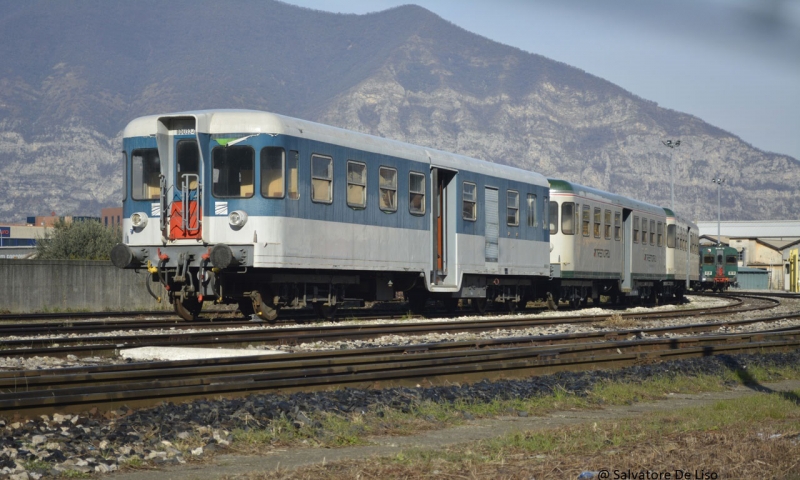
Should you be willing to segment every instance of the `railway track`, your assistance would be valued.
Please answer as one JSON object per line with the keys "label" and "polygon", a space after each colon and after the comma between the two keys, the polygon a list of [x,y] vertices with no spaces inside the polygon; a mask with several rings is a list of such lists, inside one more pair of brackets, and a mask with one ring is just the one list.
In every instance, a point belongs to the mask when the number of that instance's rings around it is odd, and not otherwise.
{"label": "railway track", "polygon": [[[610,315],[567,316],[542,318],[535,315],[522,315],[510,318],[431,322],[408,322],[384,324],[361,324],[325,326],[309,326],[278,328],[254,328],[252,323],[240,324],[248,328],[244,330],[233,330],[234,325],[225,324],[225,331],[158,333],[138,333],[119,336],[96,336],[80,335],[65,337],[42,337],[4,340],[0,345],[0,357],[11,356],[21,357],[46,356],[64,357],[68,355],[116,356],[120,349],[137,347],[192,346],[218,346],[237,347],[253,345],[293,345],[310,342],[359,339],[364,340],[390,335],[419,335],[432,333],[479,332],[501,330],[510,330],[566,324],[581,324],[601,322],[607,319]],[[742,297],[750,303],[745,305],[743,299],[731,297],[732,303],[721,307],[675,310],[664,312],[647,312],[625,313],[620,315],[638,318],[659,319],[687,316],[723,315],[732,311],[739,312],[769,309],[780,303],[773,299],[754,297]],[[640,329],[632,332],[645,332]]]}
{"label": "railway track", "polygon": [[559,346],[547,345],[531,345],[532,339],[503,339],[477,345],[473,342],[458,342],[410,347],[395,347],[254,357],[115,365],[69,369],[15,372],[0,372],[0,412],[14,412],[29,415],[55,411],[72,412],[84,410],[91,406],[106,409],[149,406],[165,400],[182,401],[217,395],[239,396],[257,392],[289,392],[348,387],[367,388],[447,382],[471,382],[483,379],[517,378],[569,370],[613,368],[663,360],[726,354],[795,350],[800,346],[800,329],[787,331],[703,336],[696,337],[579,343]]}

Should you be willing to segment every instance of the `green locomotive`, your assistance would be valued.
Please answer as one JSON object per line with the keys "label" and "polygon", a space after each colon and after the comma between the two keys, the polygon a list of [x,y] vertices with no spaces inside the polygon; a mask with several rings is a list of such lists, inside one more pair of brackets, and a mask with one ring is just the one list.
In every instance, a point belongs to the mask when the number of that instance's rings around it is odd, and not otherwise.
{"label": "green locomotive", "polygon": [[737,284],[738,262],[738,252],[734,247],[721,246],[705,246],[701,247],[700,270],[700,290],[723,291]]}

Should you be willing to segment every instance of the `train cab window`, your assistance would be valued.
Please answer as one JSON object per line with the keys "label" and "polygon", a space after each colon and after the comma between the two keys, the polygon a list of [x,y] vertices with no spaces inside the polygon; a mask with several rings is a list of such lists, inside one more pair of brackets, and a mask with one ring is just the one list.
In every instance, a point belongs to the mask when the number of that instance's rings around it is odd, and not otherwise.
{"label": "train cab window", "polygon": [[667,226],[667,248],[675,248],[676,242],[676,225],[672,224]]}
{"label": "train cab window", "polygon": [[261,150],[260,157],[260,167],[261,195],[266,198],[283,198],[284,194],[284,159],[285,153],[283,148],[273,147],[266,147]]}
{"label": "train cab window", "polygon": [[133,200],[145,200],[158,199],[160,194],[160,161],[158,150],[154,148],[152,149],[140,149],[132,151],[131,160],[131,193]]}
{"label": "train cab window", "polygon": [[532,227],[538,226],[537,218],[536,213],[536,203],[537,197],[533,194],[527,194],[527,226]]}
{"label": "train cab window", "polygon": [[604,210],[604,237],[607,241],[611,239],[611,211],[609,210]]}
{"label": "train cab window", "polygon": [[352,161],[347,161],[347,204],[351,207],[362,209],[366,207],[366,194],[367,172],[366,164]]}
{"label": "train cab window", "polygon": [[588,237],[590,234],[590,221],[591,207],[588,205],[582,205],[582,235]]}
{"label": "train cab window", "polygon": [[519,192],[509,190],[507,193],[507,225],[512,226],[519,226]]}
{"label": "train cab window", "polygon": [[409,177],[409,211],[413,214],[421,215],[425,213],[425,177],[422,173],[410,172]]}
{"label": "train cab window", "polygon": [[619,212],[615,212],[614,215],[614,237],[615,241],[620,241],[621,239],[621,213]]}
{"label": "train cab window", "polygon": [[299,200],[300,196],[299,191],[299,151],[290,150],[289,154],[287,170],[288,170],[288,198],[292,200]]}
{"label": "train cab window", "polygon": [[601,208],[596,207],[594,210],[594,228],[593,232],[595,238],[600,238],[601,234],[600,229],[601,231]]}
{"label": "train cab window", "polygon": [[714,263],[714,259],[713,255],[709,254],[703,256],[703,264],[709,265],[713,265]]}
{"label": "train cab window", "polygon": [[199,151],[196,140],[180,140],[177,145],[176,160],[178,179],[175,187],[181,191],[184,187],[184,183],[187,190],[193,190],[197,189],[199,174]]}
{"label": "train cab window", "polygon": [[657,246],[662,247],[663,245],[663,223],[658,221],[657,226]]}
{"label": "train cab window", "polygon": [[127,154],[125,151],[121,151],[122,156],[121,161],[122,159],[123,175],[123,201],[127,200],[128,188],[128,173]]}
{"label": "train cab window", "polygon": [[738,264],[738,259],[736,255],[726,255],[726,264],[729,265],[734,265]]}
{"label": "train cab window", "polygon": [[632,238],[633,243],[638,243],[639,241],[639,235],[640,221],[638,216],[634,216],[633,225],[633,240]]}
{"label": "train cab window", "polygon": [[649,231],[650,235],[649,240],[650,245],[655,245],[655,239],[656,231],[655,222],[654,220],[650,220],[650,226]]}
{"label": "train cab window", "polygon": [[468,182],[464,182],[463,185],[462,197],[463,201],[462,206],[462,216],[464,220],[475,221],[477,217],[477,200],[476,195],[477,189],[476,184]]}
{"label": "train cab window", "polygon": [[254,195],[254,150],[248,146],[233,145],[225,147],[215,147],[212,152],[212,166],[213,170],[212,183],[212,192],[215,197],[226,198],[248,198]]}
{"label": "train cab window", "polygon": [[558,233],[558,203],[555,201],[551,201],[549,204],[549,210],[548,214],[549,222],[549,231],[550,235],[554,235]]}
{"label": "train cab window", "polygon": [[380,210],[391,212],[395,212],[397,209],[397,172],[395,169],[386,167],[379,167]]}
{"label": "train cab window", "polygon": [[311,157],[311,197],[313,202],[322,203],[332,203],[333,164],[333,158],[314,154]]}
{"label": "train cab window", "polygon": [[575,223],[577,222],[576,218],[575,205],[573,202],[564,202],[561,206],[561,230],[564,235],[573,235],[575,232]]}

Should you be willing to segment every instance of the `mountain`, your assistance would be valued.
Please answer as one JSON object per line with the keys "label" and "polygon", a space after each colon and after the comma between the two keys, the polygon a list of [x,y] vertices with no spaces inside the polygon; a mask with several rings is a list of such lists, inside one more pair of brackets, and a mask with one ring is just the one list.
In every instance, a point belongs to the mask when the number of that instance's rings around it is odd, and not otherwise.
{"label": "mountain", "polygon": [[[419,7],[406,6],[368,15],[340,15],[311,10],[272,1],[246,0],[224,3],[201,0],[110,2],[96,0],[7,2],[0,24],[0,144],[0,219],[11,221],[43,213],[90,215],[121,201],[121,131],[130,120],[140,115],[209,108],[248,108],[271,111],[532,170],[663,205],[670,205],[670,160],[674,154],[676,209],[698,220],[716,219],[716,188],[709,179],[720,174],[727,179],[722,191],[723,219],[794,218],[800,206],[798,162],[791,157],[760,151],[733,135],[692,116],[664,108],[576,68],[474,35]],[[673,151],[661,143],[664,138],[681,139],[682,145]]]}

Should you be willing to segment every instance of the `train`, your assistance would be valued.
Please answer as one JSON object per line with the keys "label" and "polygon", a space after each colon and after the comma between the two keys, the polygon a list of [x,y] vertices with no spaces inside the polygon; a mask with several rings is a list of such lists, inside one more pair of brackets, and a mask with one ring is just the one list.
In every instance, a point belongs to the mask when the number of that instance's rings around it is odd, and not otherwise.
{"label": "train", "polygon": [[735,248],[722,245],[716,245],[714,246],[703,246],[701,253],[702,257],[700,271],[701,277],[698,283],[698,289],[702,291],[709,290],[717,292],[721,292],[738,284],[737,280],[739,253]]}
{"label": "train", "polygon": [[204,110],[145,116],[132,120],[123,130],[123,241],[111,249],[111,262],[121,269],[147,269],[148,281],[162,284],[177,314],[185,320],[196,320],[206,302],[237,305],[242,313],[273,323],[283,308],[310,307],[322,318],[332,318],[344,300],[387,301],[402,293],[411,311],[420,313],[431,300],[452,311],[465,302],[481,313],[491,304],[513,311],[530,301],[567,302],[576,305],[605,301],[618,303],[678,300],[700,281],[698,227],[672,210],[529,171],[276,114],[250,110]]}

